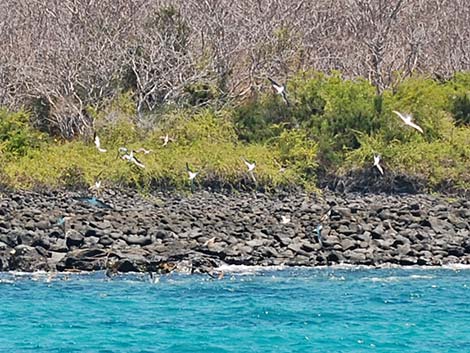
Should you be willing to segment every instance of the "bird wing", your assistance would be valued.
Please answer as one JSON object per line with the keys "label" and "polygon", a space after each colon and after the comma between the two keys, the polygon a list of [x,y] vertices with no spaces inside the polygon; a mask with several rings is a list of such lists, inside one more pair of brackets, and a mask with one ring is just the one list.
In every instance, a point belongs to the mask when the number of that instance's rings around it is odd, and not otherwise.
{"label": "bird wing", "polygon": [[287,94],[285,90],[283,90],[281,94],[282,98],[288,107],[290,105],[289,100],[287,98]]}
{"label": "bird wing", "polygon": [[271,83],[276,89],[277,90],[283,87],[282,86],[282,85],[279,84],[271,78],[269,76],[268,79]]}
{"label": "bird wing", "polygon": [[100,149],[100,140],[98,135],[95,135],[95,137],[94,141],[97,148]]}
{"label": "bird wing", "polygon": [[419,126],[413,122],[411,121],[407,124],[410,126],[414,128],[420,132],[421,133],[423,133],[423,129]]}
{"label": "bird wing", "polygon": [[249,173],[252,179],[255,184],[257,183],[257,181],[253,172],[253,170],[250,170]]}
{"label": "bird wing", "polygon": [[393,113],[397,114],[402,120],[403,121],[406,123],[408,122],[408,119],[401,113],[397,111],[393,111]]}
{"label": "bird wing", "polygon": [[376,166],[379,171],[383,176],[384,174],[383,170],[381,166],[381,165],[377,163]]}

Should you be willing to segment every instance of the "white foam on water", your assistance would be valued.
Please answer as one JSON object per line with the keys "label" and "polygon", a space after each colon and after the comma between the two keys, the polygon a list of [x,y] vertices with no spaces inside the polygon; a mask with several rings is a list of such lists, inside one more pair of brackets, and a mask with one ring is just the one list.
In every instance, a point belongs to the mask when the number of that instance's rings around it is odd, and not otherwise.
{"label": "white foam on water", "polygon": [[222,265],[216,268],[217,271],[221,271],[225,273],[234,273],[238,275],[248,275],[258,273],[264,271],[275,271],[288,269],[293,267],[287,267],[282,265],[278,266],[261,266],[255,265],[251,266],[245,265]]}

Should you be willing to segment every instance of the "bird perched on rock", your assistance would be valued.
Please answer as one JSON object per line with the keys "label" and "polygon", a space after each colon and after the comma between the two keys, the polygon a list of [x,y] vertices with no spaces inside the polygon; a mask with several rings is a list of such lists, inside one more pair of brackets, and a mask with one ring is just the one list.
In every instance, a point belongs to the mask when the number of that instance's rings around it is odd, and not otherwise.
{"label": "bird perched on rock", "polygon": [[393,113],[397,114],[405,124],[415,129],[421,133],[423,133],[423,129],[418,125],[413,122],[411,114],[403,114],[397,111],[393,111]]}
{"label": "bird perched on rock", "polygon": [[107,150],[103,148],[101,148],[100,140],[99,136],[95,133],[94,136],[94,142],[96,147],[99,152],[103,153],[107,152]]}
{"label": "bird perched on rock", "polygon": [[268,79],[271,83],[272,86],[276,93],[280,95],[286,104],[288,106],[289,106],[289,102],[287,98],[287,95],[285,86],[278,83],[271,78],[269,76]]}
{"label": "bird perched on rock", "polygon": [[382,168],[380,164],[381,159],[380,155],[374,155],[374,167],[376,167],[381,174],[384,175],[383,169]]}

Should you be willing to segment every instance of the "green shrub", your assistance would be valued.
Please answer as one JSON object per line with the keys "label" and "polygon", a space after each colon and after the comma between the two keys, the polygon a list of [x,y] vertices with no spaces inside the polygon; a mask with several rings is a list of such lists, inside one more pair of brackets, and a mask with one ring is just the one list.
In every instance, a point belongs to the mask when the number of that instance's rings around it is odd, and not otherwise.
{"label": "green shrub", "polygon": [[[420,140],[423,136],[427,141],[435,140],[447,136],[453,125],[451,117],[448,113],[449,109],[449,91],[446,86],[425,76],[409,77],[397,87],[396,92],[387,91],[384,95],[384,112],[389,118],[390,124],[387,129],[385,138],[389,141],[395,140],[406,141],[410,139]],[[417,135],[414,130],[406,127],[396,115],[392,113],[392,109],[405,113],[412,114],[414,122],[421,126],[424,131],[424,136]]]}
{"label": "green shrub", "polygon": [[452,79],[445,85],[449,87],[450,101],[450,112],[452,113],[454,120],[457,125],[470,125],[470,71],[465,73],[456,73]]}
{"label": "green shrub", "polygon": [[31,127],[28,113],[23,112],[12,113],[0,108],[0,152],[16,156],[23,156],[30,150],[39,148],[46,138],[46,135],[37,131]]}
{"label": "green shrub", "polygon": [[296,123],[289,112],[289,108],[272,92],[260,95],[256,100],[244,104],[234,109],[233,113],[238,137],[245,142],[264,142],[277,136],[282,131],[287,128],[294,127]]}

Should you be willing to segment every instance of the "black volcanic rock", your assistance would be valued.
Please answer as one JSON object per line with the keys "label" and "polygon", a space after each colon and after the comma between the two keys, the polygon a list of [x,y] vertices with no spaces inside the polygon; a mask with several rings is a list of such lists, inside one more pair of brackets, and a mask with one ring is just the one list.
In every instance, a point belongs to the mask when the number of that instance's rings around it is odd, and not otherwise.
{"label": "black volcanic rock", "polygon": [[[36,269],[81,270],[107,269],[111,271],[170,271],[178,267],[209,272],[214,264],[274,265],[278,264],[312,266],[339,263],[379,265],[384,263],[430,265],[449,263],[468,263],[470,258],[470,201],[456,198],[451,202],[438,196],[428,195],[335,194],[327,191],[320,197],[302,192],[273,194],[251,193],[225,194],[202,192],[187,196],[159,192],[152,197],[142,197],[134,191],[106,190],[106,199],[112,198],[114,209],[100,210],[83,206],[72,200],[79,195],[73,192],[59,191],[44,193],[18,192],[5,195],[1,201],[0,224],[0,270],[18,269],[27,271]],[[63,215],[70,218],[71,229],[66,238],[56,223]],[[319,220],[331,206],[332,210],[330,219]],[[320,243],[315,230],[321,222],[322,227]],[[283,224],[280,216],[289,216],[290,222]]]}

